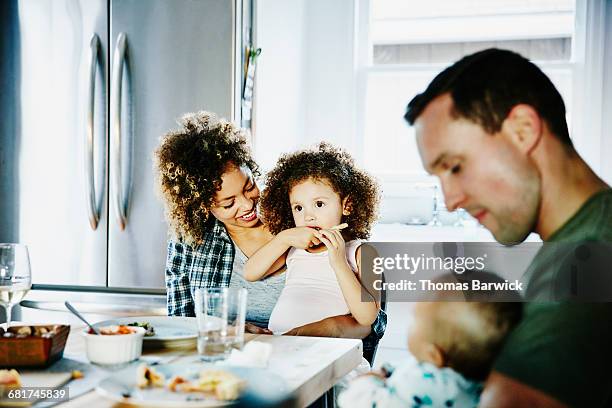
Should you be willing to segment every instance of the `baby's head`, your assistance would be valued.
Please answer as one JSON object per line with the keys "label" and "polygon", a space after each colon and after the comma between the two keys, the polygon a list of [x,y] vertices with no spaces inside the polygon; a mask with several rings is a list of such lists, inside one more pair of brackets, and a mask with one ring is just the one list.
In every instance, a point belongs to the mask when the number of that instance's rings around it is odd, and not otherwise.
{"label": "baby's head", "polygon": [[372,224],[376,219],[379,200],[379,190],[376,181],[369,175],[357,167],[348,153],[327,143],[320,143],[317,147],[283,155],[266,177],[266,187],[260,200],[262,217],[272,233],[277,234],[285,229],[302,226],[327,228],[346,222],[349,226],[341,232],[346,240],[368,238]]}
{"label": "baby's head", "polygon": [[439,367],[449,367],[470,379],[479,381],[484,380],[490,371],[494,360],[500,350],[507,335],[521,318],[522,304],[517,302],[420,302],[415,305],[413,313],[414,318],[408,338],[409,349],[417,360],[429,362]]}

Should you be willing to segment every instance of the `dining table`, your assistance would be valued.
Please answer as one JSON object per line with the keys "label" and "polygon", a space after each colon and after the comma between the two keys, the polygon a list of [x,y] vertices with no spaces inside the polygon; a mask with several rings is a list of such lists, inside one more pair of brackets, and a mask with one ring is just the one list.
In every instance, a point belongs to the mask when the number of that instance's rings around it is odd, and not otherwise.
{"label": "dining table", "polygon": [[[358,366],[362,360],[362,341],[358,339],[270,335],[245,333],[245,342],[255,341],[270,344],[272,352],[265,369],[274,374],[274,378],[280,377],[285,382],[286,390],[292,394],[296,406],[305,407],[311,404],[333,387],[338,381]],[[96,390],[97,383],[112,375],[114,371],[104,366],[88,363],[86,356],[85,340],[81,333],[85,328],[72,326],[64,352],[64,360],[79,363],[84,377],[73,379],[64,386],[68,388],[69,399],[53,406],[64,408],[82,407],[93,408],[123,407],[134,406],[128,403],[114,401],[99,394]],[[187,364],[201,361],[196,349],[192,347],[187,349],[144,349],[140,360],[144,362],[161,362],[165,364]],[[35,405],[45,406],[44,402]]]}

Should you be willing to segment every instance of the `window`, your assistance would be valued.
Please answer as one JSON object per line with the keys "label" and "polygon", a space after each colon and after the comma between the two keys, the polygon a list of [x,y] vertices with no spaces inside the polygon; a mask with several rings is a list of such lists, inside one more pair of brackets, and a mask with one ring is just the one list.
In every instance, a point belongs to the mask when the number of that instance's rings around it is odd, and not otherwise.
{"label": "window", "polygon": [[360,2],[364,12],[359,22],[361,88],[363,117],[363,159],[367,168],[388,181],[427,179],[418,154],[413,130],[402,120],[406,105],[415,94],[422,91],[438,72],[463,56],[484,49],[493,47],[511,49],[531,59],[549,76],[564,98],[568,111],[568,119],[571,127],[575,61],[574,49],[576,12],[574,0],[505,0],[501,1],[449,0],[426,1],[416,0],[376,0]]}

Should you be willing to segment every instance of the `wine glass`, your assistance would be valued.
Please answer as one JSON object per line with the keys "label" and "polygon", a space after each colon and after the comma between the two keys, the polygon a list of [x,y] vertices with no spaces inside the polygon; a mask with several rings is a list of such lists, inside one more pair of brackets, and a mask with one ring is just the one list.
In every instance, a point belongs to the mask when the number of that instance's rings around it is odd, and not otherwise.
{"label": "wine glass", "polygon": [[441,226],[442,224],[439,219],[440,212],[441,208],[444,204],[444,199],[440,197],[438,184],[433,184],[433,215],[432,220],[427,225],[434,226]]}
{"label": "wine glass", "polygon": [[10,325],[12,307],[20,302],[26,294],[31,289],[31,276],[29,255],[26,245],[13,243],[0,243],[0,303],[4,307],[6,314],[6,324],[7,330]]}

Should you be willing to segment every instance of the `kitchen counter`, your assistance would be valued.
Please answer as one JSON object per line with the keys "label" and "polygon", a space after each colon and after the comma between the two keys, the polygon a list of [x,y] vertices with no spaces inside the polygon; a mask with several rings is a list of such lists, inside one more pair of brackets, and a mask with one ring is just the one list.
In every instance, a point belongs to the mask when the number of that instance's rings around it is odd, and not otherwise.
{"label": "kitchen counter", "polygon": [[[374,226],[371,236],[370,241],[375,242],[492,242],[496,242],[490,231],[483,227],[475,224],[466,226],[451,226],[413,225],[394,223],[390,224],[380,223]],[[541,242],[539,235],[531,233],[525,242]]]}

